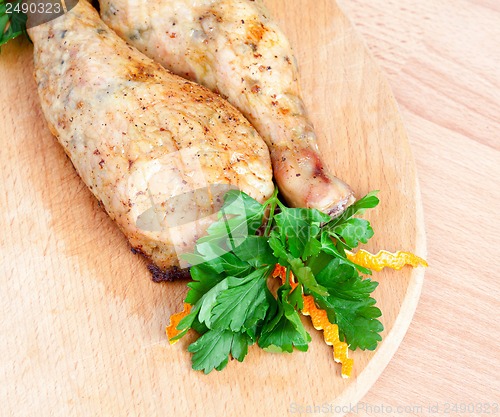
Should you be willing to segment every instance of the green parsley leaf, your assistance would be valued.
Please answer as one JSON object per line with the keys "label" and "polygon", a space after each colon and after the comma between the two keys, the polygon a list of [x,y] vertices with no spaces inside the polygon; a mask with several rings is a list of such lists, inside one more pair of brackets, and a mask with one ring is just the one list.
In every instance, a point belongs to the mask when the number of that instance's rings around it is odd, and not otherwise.
{"label": "green parsley leaf", "polygon": [[194,306],[201,299],[214,287],[224,279],[224,275],[220,275],[219,273],[215,273],[205,264],[200,264],[191,268],[190,273],[193,281],[187,284],[189,289],[185,302]]}
{"label": "green parsley leaf", "polygon": [[215,304],[211,310],[211,317],[210,324],[207,323],[208,327],[215,329],[229,329],[234,332],[238,332],[252,326],[265,317],[268,306],[268,301],[266,296],[267,282],[267,277],[272,271],[268,268],[263,268],[256,271],[244,278],[229,277],[224,280],[227,282],[227,288],[218,294]]}
{"label": "green parsley leaf", "polygon": [[[226,193],[223,206],[218,214],[218,220],[210,225],[205,236],[198,239],[194,253],[182,254],[181,258],[192,265],[197,265],[203,263],[208,263],[219,269],[219,273],[227,269],[220,263],[220,258],[225,261],[228,261],[226,254],[234,251],[243,244],[248,245],[248,238],[254,237],[256,232],[263,222],[265,210],[265,207],[247,195],[238,191],[232,190]],[[243,267],[240,262],[239,268]]]}
{"label": "green parsley leaf", "polygon": [[[241,336],[230,331],[220,330],[209,330],[188,347],[188,351],[193,353],[192,360],[192,365],[193,369],[203,371],[207,374],[214,369],[220,371],[227,365],[229,356],[233,343],[233,338],[241,338]],[[240,354],[239,358],[244,358],[242,343],[239,339],[235,348],[236,352]]]}
{"label": "green parsley leaf", "polygon": [[326,310],[330,321],[338,325],[341,339],[347,341],[351,350],[355,350],[356,348],[374,350],[381,339],[380,333],[383,329],[383,325],[378,319],[381,315],[381,311],[375,306],[375,300],[371,298],[371,294],[379,284],[369,279],[363,279],[354,267],[345,263],[341,259],[334,258],[317,276],[318,282],[328,289],[328,296],[314,294],[315,298],[321,307]]}
{"label": "green parsley leaf", "polygon": [[[190,313],[179,322],[177,329],[182,332],[171,340],[177,340],[182,338],[193,325],[196,319],[201,324],[209,328],[211,324],[211,311],[216,302],[217,296],[223,291],[228,288],[228,284],[226,280],[222,280],[208,289],[209,286],[215,282],[213,281],[195,281],[187,285],[191,288],[184,302],[194,305],[193,306]],[[205,293],[201,292],[206,289]]]}
{"label": "green parsley leaf", "polygon": [[290,267],[298,281],[303,285],[306,290],[322,295],[327,295],[328,293],[327,289],[319,284],[316,279],[310,267],[305,265],[300,259],[290,259],[289,262]]}
{"label": "green parsley leaf", "polygon": [[297,278],[299,282],[311,291],[318,292],[316,293],[326,295],[327,293],[326,289],[322,287],[317,283],[310,267],[305,265],[302,259],[293,256],[288,250],[288,240],[285,244],[282,240],[284,238],[275,230],[273,230],[269,239],[269,244],[278,260],[280,265],[287,267],[292,271]]}
{"label": "green parsley leaf", "polygon": [[0,46],[26,32],[27,15],[18,10],[23,0],[16,0],[9,3],[9,13],[7,13],[7,5],[5,0],[0,0]]}
{"label": "green parsley leaf", "polygon": [[251,263],[247,262],[234,254],[235,253],[228,252],[210,263],[212,265],[217,262],[217,267],[221,269],[220,272],[225,274],[229,276],[234,276],[238,277],[248,275],[253,269]]}
{"label": "green parsley leaf", "polygon": [[225,203],[221,211],[222,216],[232,216],[245,224],[248,230],[248,235],[254,235],[258,229],[262,226],[264,213],[265,213],[265,206],[261,204],[246,194],[236,190],[231,190],[225,194]]}
{"label": "green parsley leaf", "polygon": [[303,288],[300,284],[298,287],[289,293],[288,297],[288,301],[292,307],[296,309],[297,310],[302,310],[304,307],[303,292]]}
{"label": "green parsley leaf", "polygon": [[288,250],[293,257],[298,258],[302,257],[305,249],[310,240],[319,234],[320,230],[320,225],[331,220],[330,216],[313,209],[288,208],[284,208],[281,213],[276,215],[275,219],[282,242],[286,242]]}
{"label": "green parsley leaf", "polygon": [[380,202],[377,196],[380,191],[373,191],[368,194],[364,197],[360,199],[346,209],[341,215],[334,219],[330,223],[327,227],[333,227],[348,220],[349,219],[357,215],[361,215],[365,213],[367,209],[372,209],[378,206]]}
{"label": "green parsley leaf", "polygon": [[279,263],[284,266],[288,263],[289,254],[286,250],[285,245],[282,241],[278,233],[274,231],[272,231],[268,240],[269,245],[273,251],[274,256],[278,259]]}
{"label": "green parsley leaf", "polygon": [[345,258],[345,250],[350,250],[357,247],[361,243],[367,243],[370,238],[374,235],[373,229],[368,221],[363,219],[354,218],[355,215],[363,214],[367,209],[376,207],[379,203],[379,199],[376,196],[378,192],[376,191],[369,194],[346,209],[343,214],[326,225],[323,230],[323,234],[327,234],[331,237],[335,239],[335,245],[338,251],[338,256]]}
{"label": "green parsley leaf", "polygon": [[233,249],[234,254],[242,261],[244,261],[256,268],[262,267],[263,266],[274,265],[278,262],[268,242],[268,238],[263,236],[250,236]]}
{"label": "green parsley leaf", "polygon": [[317,256],[321,251],[322,245],[320,241],[316,238],[311,238],[307,243],[304,249],[302,256],[303,259],[306,260],[313,256]]}
{"label": "green parsley leaf", "polygon": [[274,315],[267,316],[267,320],[262,329],[261,335],[258,341],[258,345],[265,350],[271,352],[276,353],[293,352],[294,347],[301,351],[307,351],[311,338],[309,334],[305,329],[296,310],[286,299],[288,295],[289,291],[282,288],[278,291],[278,298],[275,302]]}
{"label": "green parsley leaf", "polygon": [[323,253],[331,255],[334,257],[342,260],[342,262],[350,265],[354,267],[364,274],[371,275],[372,273],[370,269],[360,266],[356,264],[351,261],[345,256],[345,252],[341,252],[334,243],[331,238],[328,231],[324,231],[321,236],[321,240],[322,248]]}
{"label": "green parsley leaf", "polygon": [[209,328],[211,328],[212,310],[217,303],[217,297],[224,291],[228,289],[229,285],[228,280],[224,279],[208,291],[199,301],[195,307],[200,306],[198,316],[199,321],[204,324]]}
{"label": "green parsley leaf", "polygon": [[231,356],[238,361],[242,362],[246,356],[248,352],[248,347],[253,344],[252,337],[245,333],[239,333],[234,335],[233,336],[233,340],[231,348]]}
{"label": "green parsley leaf", "polygon": [[374,234],[373,230],[369,222],[364,219],[352,218],[336,226],[331,231],[333,236],[337,238],[342,238],[347,247],[350,249],[356,248],[361,243],[366,244],[370,238],[372,238]]}

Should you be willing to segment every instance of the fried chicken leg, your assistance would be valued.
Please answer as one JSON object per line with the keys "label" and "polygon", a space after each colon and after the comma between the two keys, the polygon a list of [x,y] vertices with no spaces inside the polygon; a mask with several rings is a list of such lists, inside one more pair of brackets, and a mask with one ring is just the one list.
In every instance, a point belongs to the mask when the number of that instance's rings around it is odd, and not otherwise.
{"label": "fried chicken leg", "polygon": [[68,154],[80,176],[129,240],[133,248],[143,253],[164,271],[179,265],[178,254],[192,249],[197,238],[202,236],[222,201],[222,197],[229,188],[238,188],[261,202],[273,193],[272,171],[268,147],[247,120],[231,105],[208,89],[174,75],[126,43],[104,24],[97,13],[87,1],[81,1],[71,11],[56,19],[28,30],[34,45],[35,76],[43,112],[50,128]]}

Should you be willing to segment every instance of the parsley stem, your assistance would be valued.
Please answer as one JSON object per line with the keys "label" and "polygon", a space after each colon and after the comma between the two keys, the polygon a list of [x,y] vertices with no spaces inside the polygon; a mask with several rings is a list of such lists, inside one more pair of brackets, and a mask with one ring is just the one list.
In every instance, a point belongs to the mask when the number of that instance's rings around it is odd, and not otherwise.
{"label": "parsley stem", "polygon": [[278,193],[278,188],[275,187],[273,194],[264,204],[264,207],[270,206],[270,210],[264,235],[265,236],[269,237],[272,226],[275,211],[278,204],[280,204],[280,203],[277,197]]}
{"label": "parsley stem", "polygon": [[271,204],[269,216],[267,223],[265,232],[264,236],[269,237],[273,221],[275,211],[276,207],[276,204]]}

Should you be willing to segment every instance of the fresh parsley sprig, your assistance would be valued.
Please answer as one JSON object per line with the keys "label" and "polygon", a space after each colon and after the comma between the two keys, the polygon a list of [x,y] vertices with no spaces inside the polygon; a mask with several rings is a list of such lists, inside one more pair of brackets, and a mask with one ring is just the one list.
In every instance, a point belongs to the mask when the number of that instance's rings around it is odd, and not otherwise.
{"label": "fresh parsley sprig", "polygon": [[5,0],[0,0],[0,46],[26,32],[27,15],[23,13],[20,9],[21,0],[15,0],[7,3]]}
{"label": "fresh parsley sprig", "polygon": [[[181,320],[177,328],[180,332],[172,341],[182,338],[190,328],[196,330],[201,336],[187,348],[193,355],[192,360],[193,368],[207,373],[225,368],[230,357],[242,362],[251,345],[255,344],[269,352],[292,352],[294,348],[305,352],[311,339],[298,314],[303,308],[303,295],[312,295],[318,306],[327,312],[329,321],[338,325],[341,340],[347,342],[352,350],[357,348],[373,350],[381,339],[382,323],[377,319],[382,315],[371,295],[377,286],[376,282],[359,274],[371,274],[370,270],[355,264],[347,258],[346,252],[369,240],[374,234],[368,221],[355,217],[367,209],[376,207],[379,201],[375,193],[371,193],[347,209],[342,216],[334,219],[318,210],[285,207],[280,201],[276,192],[263,205],[242,192],[229,190],[217,221],[210,226],[206,236],[198,240],[194,253],[184,255],[184,259],[191,264],[192,282],[188,284],[189,289],[185,302],[192,306],[190,313]],[[287,279],[276,291],[272,291],[269,281],[277,264],[287,269]],[[292,273],[296,282],[291,286]]]}

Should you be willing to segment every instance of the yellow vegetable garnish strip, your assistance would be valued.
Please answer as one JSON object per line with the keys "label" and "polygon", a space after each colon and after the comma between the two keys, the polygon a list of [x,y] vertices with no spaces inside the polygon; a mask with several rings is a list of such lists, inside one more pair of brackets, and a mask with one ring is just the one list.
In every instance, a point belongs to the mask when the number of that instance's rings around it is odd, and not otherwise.
{"label": "yellow vegetable garnish strip", "polygon": [[171,341],[172,339],[182,332],[176,329],[181,320],[189,314],[191,310],[191,305],[187,303],[184,303],[184,309],[182,312],[174,314],[170,317],[170,323],[166,329],[166,333],[171,345],[175,344],[179,340]]}
{"label": "yellow vegetable garnish strip", "polygon": [[[280,277],[283,285],[284,284],[286,283],[286,268],[278,264],[277,264],[274,271],[273,272],[272,276],[273,278]],[[292,272],[290,272],[290,284],[292,288],[292,292],[298,285],[298,284],[294,282],[294,276]]]}
{"label": "yellow vegetable garnish strip", "polygon": [[304,306],[302,313],[307,316],[310,316],[314,327],[318,330],[323,330],[325,342],[329,345],[333,346],[334,360],[342,365],[341,370],[341,374],[343,378],[349,378],[351,374],[354,361],[348,357],[348,345],[344,342],[340,341],[338,326],[329,322],[326,311],[318,309],[312,296],[303,296]]}
{"label": "yellow vegetable garnish strip", "polygon": [[397,270],[401,269],[407,265],[414,267],[422,266],[427,267],[428,263],[423,259],[411,253],[399,251],[395,253],[391,253],[383,250],[374,255],[364,250],[358,250],[355,254],[351,252],[346,252],[348,259],[358,265],[377,271],[381,271],[384,267],[388,267]]}
{"label": "yellow vegetable garnish strip", "polygon": [[[333,346],[334,356],[334,360],[342,365],[341,374],[343,378],[349,378],[353,368],[354,361],[348,357],[348,347],[347,343],[340,341],[338,326],[329,322],[326,311],[317,308],[313,297],[303,295],[304,307],[302,310],[302,314],[306,316],[310,316],[313,324],[316,330],[323,330],[324,338],[327,345]],[[280,277],[283,284],[286,282],[286,268],[280,265],[277,265],[273,273],[273,277]],[[294,280],[293,273],[290,273],[290,282],[293,291],[298,285]]]}

